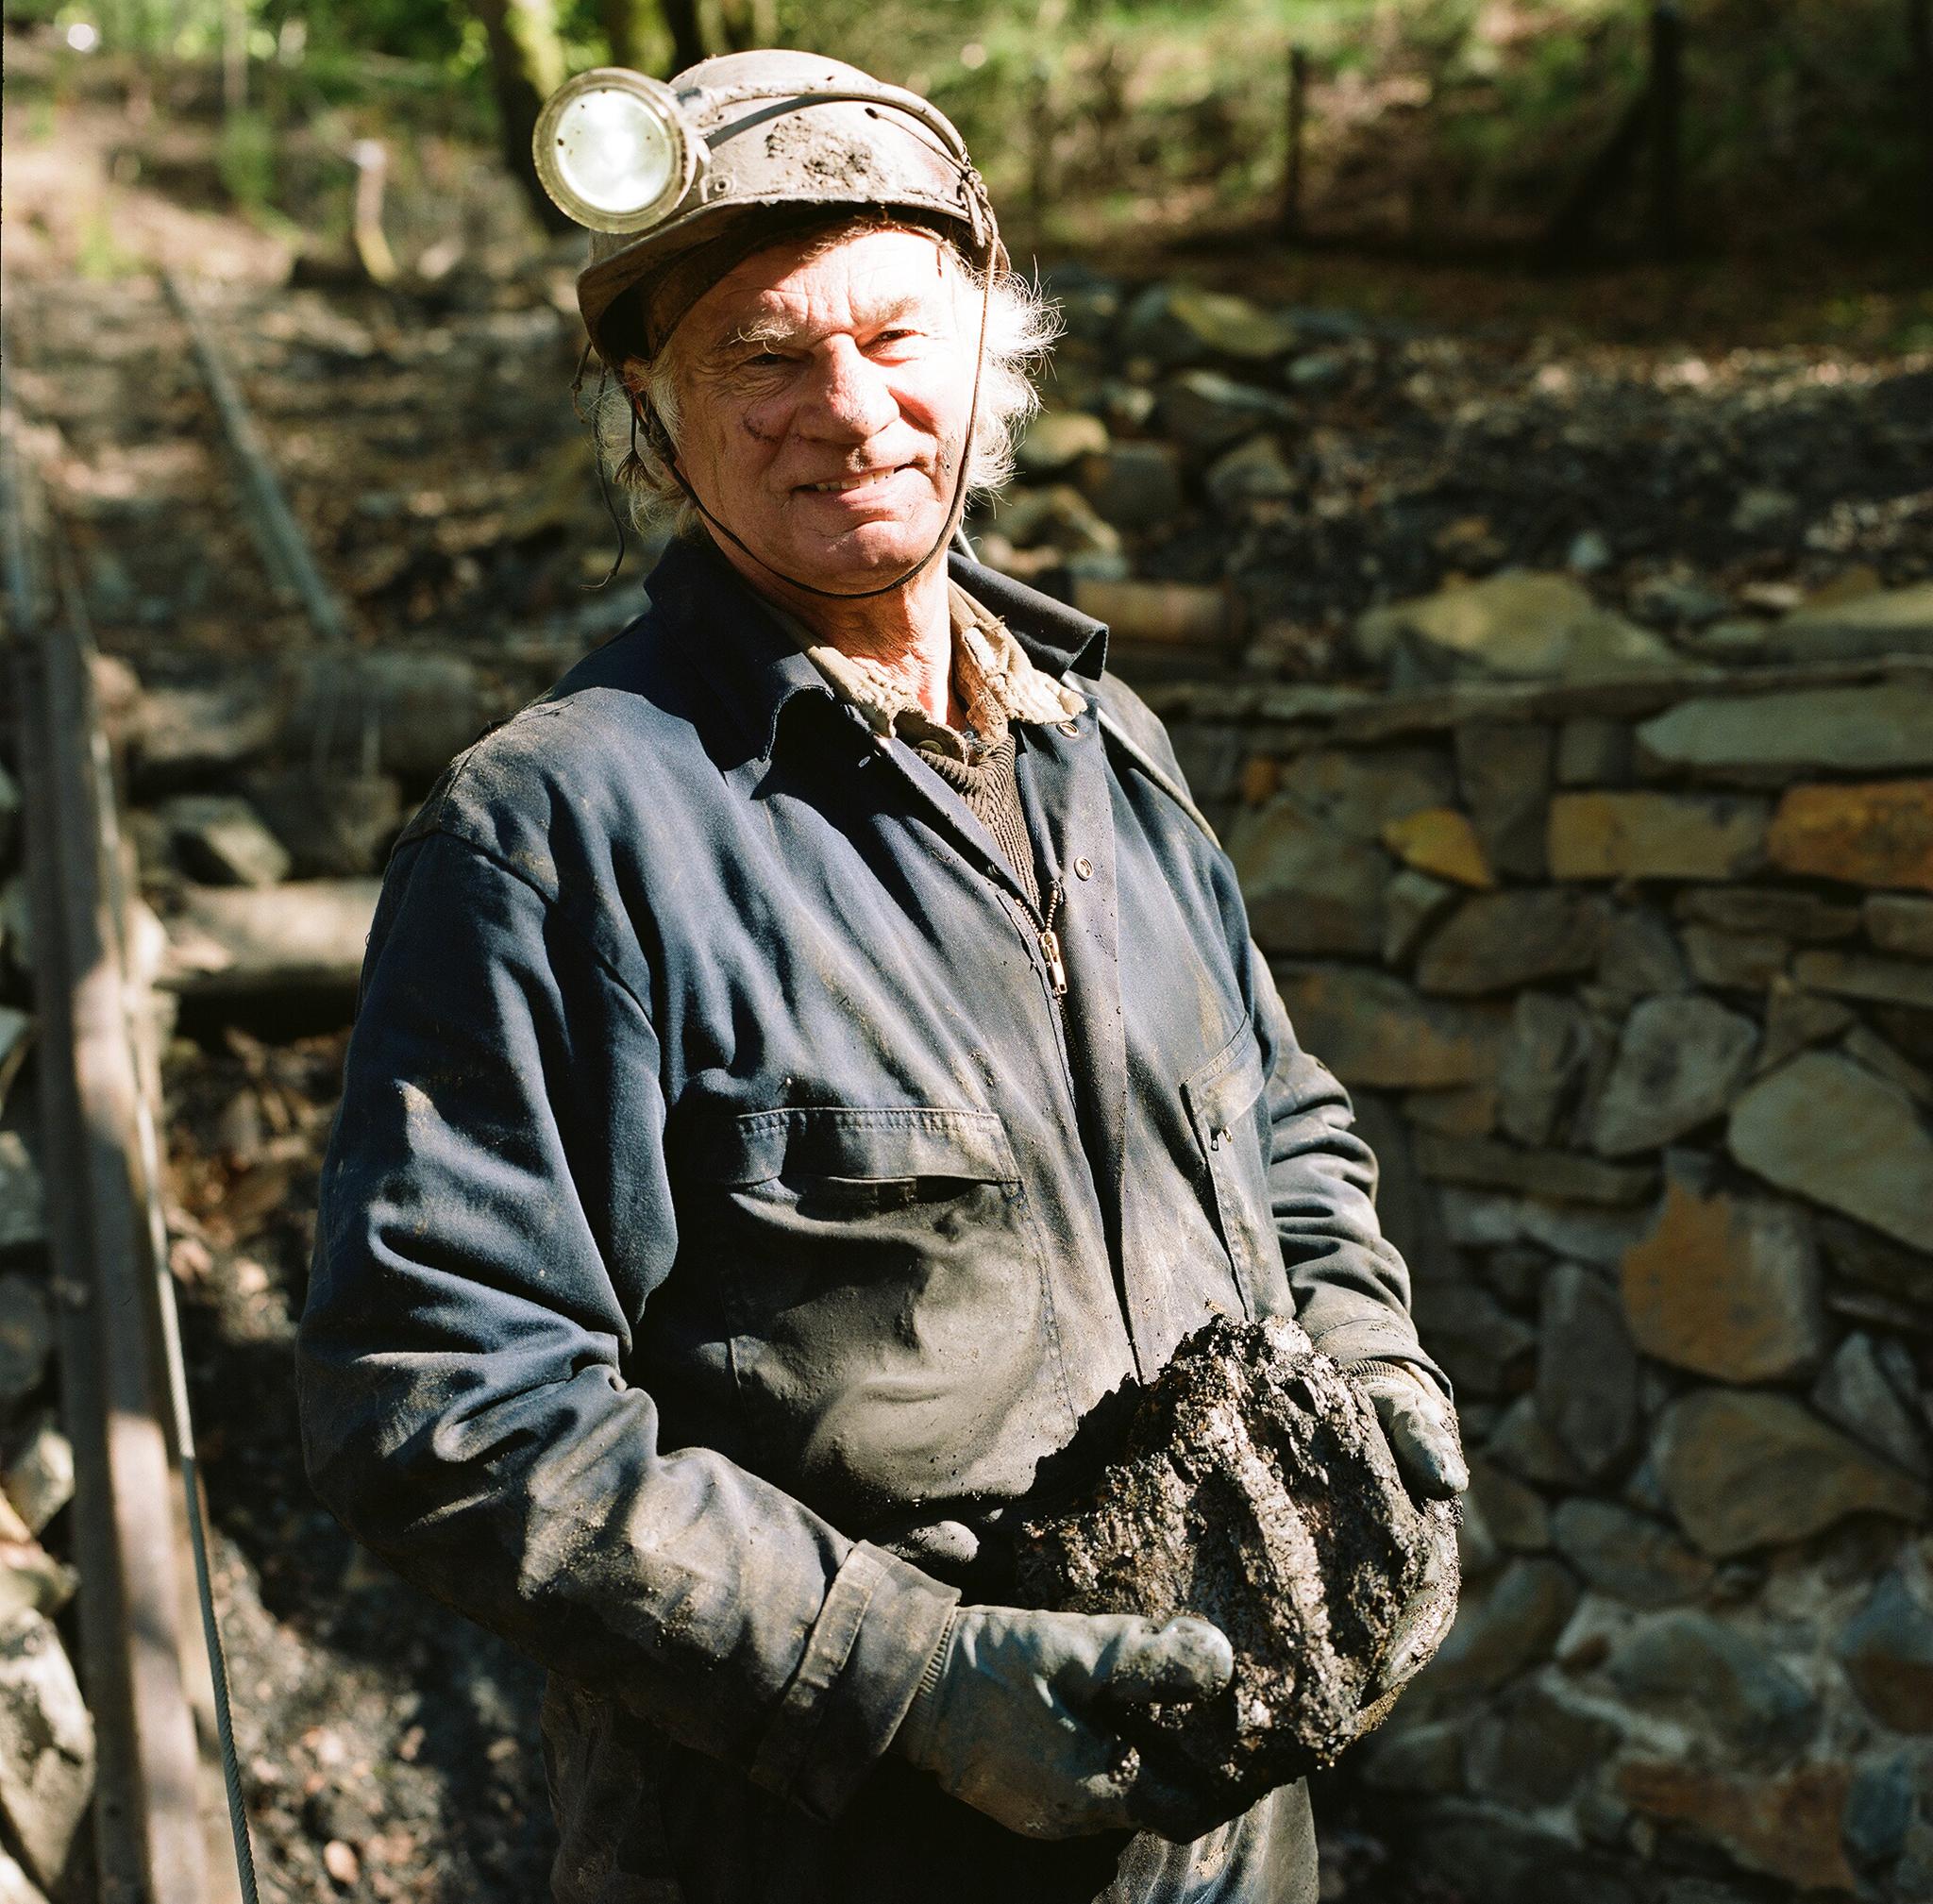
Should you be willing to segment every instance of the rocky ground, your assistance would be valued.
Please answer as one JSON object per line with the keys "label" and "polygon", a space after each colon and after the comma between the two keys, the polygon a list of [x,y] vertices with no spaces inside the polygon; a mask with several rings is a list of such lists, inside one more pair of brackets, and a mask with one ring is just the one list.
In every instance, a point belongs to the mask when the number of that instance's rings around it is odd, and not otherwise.
{"label": "rocky ground", "polygon": [[[566,394],[576,356],[566,254],[527,242],[453,155],[447,188],[467,246],[382,290],[181,183],[176,128],[74,97],[44,106],[9,85],[8,386],[70,560],[70,588],[124,669],[124,744],[147,898],[177,936],[220,935],[255,894],[280,918],[327,901],[346,924],[301,987],[206,984],[224,946],[176,970],[183,1013],[168,1059],[173,1238],[264,1895],[502,1903],[541,1896],[547,1843],[530,1668],[361,1558],[303,1490],[287,1373],[356,949],[384,841],[445,755],[634,611],[638,570],[595,594],[614,540]],[[1130,673],[1276,697],[1437,682],[1464,671],[1472,626],[1500,630],[1520,675],[1557,670],[1579,644],[1719,669],[1786,655],[1810,614],[1933,576],[1933,366],[1924,300],[1883,293],[1857,326],[1730,345],[1708,322],[1676,341],[1632,324],[1595,329],[1572,289],[1561,323],[1441,300],[1442,279],[1417,277],[1402,307],[1204,295],[1183,278],[1243,281],[1239,260],[1176,264],[1151,284],[1075,265],[1049,271],[1069,329],[1014,492],[979,525],[989,556],[1078,599],[1112,601]],[[311,642],[288,589],[263,566],[160,263],[183,271],[250,400],[326,575],[347,605],[357,687],[318,698],[300,672]],[[1442,1876],[1404,1872],[1373,1791],[1333,1794],[1325,1898],[1460,1904]],[[1228,815],[1274,798],[1286,750],[1231,739],[1264,705],[1176,704],[1204,794]],[[1418,873],[1406,961],[1471,864],[1438,820],[1375,848]],[[5,1007],[25,1004],[19,885],[0,901]],[[29,1093],[14,1088],[0,1120],[0,1165],[13,1171]],[[47,1398],[44,1348],[13,1396],[21,1433]],[[1491,1395],[1499,1420],[1522,1381],[1530,1323],[1516,1316],[1516,1360]],[[1540,1551],[1513,1562],[1519,1595],[1557,1591]],[[1463,581],[1485,585],[1447,610],[1391,610]],[[1434,794],[1390,819],[1454,802],[1454,764],[1437,763]],[[1380,958],[1386,919],[1378,868],[1373,941],[1341,951]],[[8,1263],[31,1265],[32,1237],[0,1226]],[[1366,934],[1359,893],[1326,915]],[[317,837],[316,810],[363,817]],[[1336,1012],[1337,1043],[1371,1016]]]}

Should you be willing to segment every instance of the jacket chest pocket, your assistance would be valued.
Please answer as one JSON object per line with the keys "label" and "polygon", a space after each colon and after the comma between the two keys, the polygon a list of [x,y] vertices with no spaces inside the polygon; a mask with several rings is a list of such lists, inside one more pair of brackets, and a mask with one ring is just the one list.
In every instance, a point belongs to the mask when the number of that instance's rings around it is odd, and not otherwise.
{"label": "jacket chest pocket", "polygon": [[896,1509],[959,1495],[1017,1492],[1042,1453],[1065,1441],[1073,1424],[1041,1238],[1005,1129],[993,1113],[948,1109],[810,1106],[738,1116],[693,1158],[696,1193],[681,1222],[698,1274],[714,1277],[723,1295],[734,1379],[763,1473],[849,1531],[862,1531]]}
{"label": "jacket chest pocket", "polygon": [[1245,1316],[1257,1315],[1257,1291],[1274,1280],[1265,1275],[1266,1252],[1278,1252],[1269,1194],[1266,1149],[1256,1112],[1267,1082],[1251,1019],[1245,1018],[1232,1040],[1213,1058],[1183,1082],[1183,1094],[1213,1188],[1218,1222]]}

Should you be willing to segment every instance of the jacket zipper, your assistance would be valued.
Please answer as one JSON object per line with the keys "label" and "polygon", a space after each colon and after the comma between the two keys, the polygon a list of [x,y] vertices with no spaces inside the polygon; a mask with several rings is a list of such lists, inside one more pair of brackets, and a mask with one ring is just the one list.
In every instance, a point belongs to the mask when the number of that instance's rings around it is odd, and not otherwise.
{"label": "jacket zipper", "polygon": [[1047,971],[1052,997],[1060,999],[1067,995],[1068,987],[1058,935],[1053,929],[1053,922],[1064,896],[1063,885],[1057,880],[1051,885],[1045,915],[1036,915],[1037,942]]}
{"label": "jacket zipper", "polygon": [[1058,935],[1052,926],[1065,895],[1064,886],[1057,879],[1050,886],[1044,914],[1023,896],[1021,901],[1034,929],[1035,942],[1046,969],[1051,994],[1056,1001],[1065,998],[1069,988]]}

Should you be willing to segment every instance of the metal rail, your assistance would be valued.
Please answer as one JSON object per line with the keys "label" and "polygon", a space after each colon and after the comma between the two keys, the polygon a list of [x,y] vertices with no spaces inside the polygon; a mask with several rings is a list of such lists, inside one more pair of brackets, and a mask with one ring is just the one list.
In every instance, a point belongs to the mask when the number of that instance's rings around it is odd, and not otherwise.
{"label": "metal rail", "polygon": [[[32,911],[44,1166],[54,1187],[48,1212],[65,1411],[76,1454],[75,1543],[82,1581],[79,1619],[82,1661],[98,1739],[93,1827],[103,1904],[203,1904],[236,1892],[210,1853],[201,1795],[204,1763],[194,1718],[201,1673],[214,1674],[213,1705],[244,1894],[254,1904],[254,1879],[209,1592],[200,1504],[161,1223],[153,1067],[143,1065],[133,1023],[143,1008],[143,982],[128,970],[126,898],[109,752],[93,694],[92,639],[74,599],[59,611],[34,529],[34,492],[18,455],[16,418],[2,396],[8,600]],[[184,1543],[199,1584],[207,1626],[197,1635],[189,1615]]]}

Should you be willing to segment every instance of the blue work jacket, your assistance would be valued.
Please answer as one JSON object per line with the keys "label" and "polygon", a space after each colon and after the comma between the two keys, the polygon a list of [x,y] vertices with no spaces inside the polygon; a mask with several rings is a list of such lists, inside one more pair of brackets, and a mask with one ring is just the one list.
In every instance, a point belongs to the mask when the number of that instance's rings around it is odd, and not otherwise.
{"label": "blue work jacket", "polygon": [[1045,1491],[1079,1478],[1081,1423],[1124,1379],[1148,1376],[1210,1315],[1294,1314],[1329,1355],[1427,1362],[1408,1319],[1406,1272],[1374,1218],[1374,1168],[1336,1080],[1299,1046],[1248,926],[1232,868],[1192,808],[1160,722],[1103,667],[1104,629],[990,570],[955,560],[954,575],[1089,706],[1065,725],[1019,725],[1018,788],[1060,935],[1067,989],[1057,998],[1023,892],[985,828],[904,742],[874,734],[711,546],[677,543],[650,577],[646,615],[453,765],[397,844],[372,930],[298,1347],[301,1419],[312,1483],[346,1526],[408,1577],[548,1666],[546,1751],[563,1843],[552,1883],[559,1904],[965,1903],[1290,1904],[1316,1894],[1306,1794],[1293,1785],[1192,1847],[1126,1834],[1046,1845],[1011,1835],[886,1754],[954,1603],[1009,1598],[1008,1530]]}

